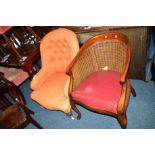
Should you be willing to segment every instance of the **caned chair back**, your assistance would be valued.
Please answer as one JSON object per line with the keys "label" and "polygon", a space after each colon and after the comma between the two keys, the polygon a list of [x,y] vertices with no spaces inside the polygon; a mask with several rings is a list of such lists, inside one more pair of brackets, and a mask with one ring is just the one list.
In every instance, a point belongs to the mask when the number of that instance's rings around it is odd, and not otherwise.
{"label": "caned chair back", "polygon": [[[73,85],[73,89],[75,89],[83,79],[93,72],[103,70],[110,70],[119,72],[122,74],[127,71],[129,66],[131,54],[130,51],[130,44],[128,38],[124,35],[120,33],[106,33],[97,36],[90,39],[82,46],[80,51],[78,55],[71,65],[71,67],[73,78],[73,80],[75,76],[76,81],[74,81]],[[76,64],[76,65],[73,64],[77,63]]]}

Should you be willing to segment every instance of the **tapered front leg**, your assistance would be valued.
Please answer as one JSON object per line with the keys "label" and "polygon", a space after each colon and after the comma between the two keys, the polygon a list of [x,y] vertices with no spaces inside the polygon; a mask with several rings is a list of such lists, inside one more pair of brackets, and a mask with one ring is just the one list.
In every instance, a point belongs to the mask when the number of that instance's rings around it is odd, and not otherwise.
{"label": "tapered front leg", "polygon": [[127,119],[126,114],[119,114],[118,116],[118,120],[121,126],[121,128],[125,129],[127,126]]}

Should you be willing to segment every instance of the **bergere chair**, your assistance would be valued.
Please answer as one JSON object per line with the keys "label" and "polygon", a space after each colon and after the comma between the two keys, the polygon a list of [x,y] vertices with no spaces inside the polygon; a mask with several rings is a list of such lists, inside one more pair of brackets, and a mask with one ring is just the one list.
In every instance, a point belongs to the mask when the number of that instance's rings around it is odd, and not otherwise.
{"label": "bergere chair", "polygon": [[0,112],[0,129],[20,129],[24,128],[30,123],[31,123],[40,129],[42,128],[39,123],[34,120],[31,116],[31,114],[34,114],[34,112],[27,108],[25,99],[22,93],[18,87],[12,82],[8,80],[4,77],[3,73],[0,72]]}
{"label": "bergere chair", "polygon": [[118,33],[104,33],[106,34],[101,34],[94,37],[88,40],[81,48],[78,54],[73,61],[69,67],[67,72],[71,78],[69,92],[71,106],[78,114],[77,119],[81,119],[81,113],[77,108],[75,102],[93,111],[113,116],[117,118],[122,128],[126,128],[127,124],[126,112],[131,91],[135,97],[136,93],[132,87],[128,78],[128,72],[131,56],[130,47],[130,43],[128,39],[124,34]]}
{"label": "bergere chair", "polygon": [[79,44],[75,33],[67,29],[61,28],[59,28],[48,33],[41,41],[40,47],[41,57],[41,61],[42,65],[40,70],[34,77],[30,85],[32,89],[31,98],[40,104],[40,105],[49,110],[59,110],[64,112],[69,116],[71,116],[71,111],[70,113],[71,107],[68,95],[68,90],[70,78],[66,73],[66,69],[70,63],[76,55],[79,50]]}

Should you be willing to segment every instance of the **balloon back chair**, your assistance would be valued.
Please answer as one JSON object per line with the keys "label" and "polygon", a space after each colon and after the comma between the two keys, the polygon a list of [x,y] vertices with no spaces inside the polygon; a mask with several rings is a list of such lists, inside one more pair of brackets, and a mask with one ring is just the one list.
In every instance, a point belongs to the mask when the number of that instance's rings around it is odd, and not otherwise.
{"label": "balloon back chair", "polygon": [[40,129],[42,128],[39,123],[34,120],[30,115],[35,113],[26,107],[26,102],[22,92],[20,90],[14,83],[8,80],[4,77],[3,73],[0,72],[0,129],[20,129],[24,128],[30,123],[31,123]]}
{"label": "balloon back chair", "polygon": [[40,47],[41,55],[41,61],[42,65],[40,70],[34,77],[30,85],[32,89],[31,98],[40,104],[40,105],[49,110],[59,110],[64,112],[69,116],[71,116],[71,106],[69,100],[68,94],[68,90],[70,78],[66,73],[66,69],[70,63],[76,55],[79,50],[79,44],[75,33],[67,29],[61,28],[49,32],[46,36],[45,34],[44,38],[41,41]]}
{"label": "balloon back chair", "polygon": [[131,57],[130,44],[128,38],[124,34],[118,33],[104,33],[106,34],[101,34],[94,37],[88,40],[81,48],[78,54],[73,61],[69,67],[67,71],[68,75],[70,75],[71,79],[70,83],[69,92],[70,100],[72,108],[78,113],[77,119],[81,119],[81,114],[77,107],[75,103],[77,103],[93,111],[113,116],[117,118],[122,128],[126,128],[127,124],[126,112],[131,91],[135,97],[136,96],[136,92],[131,86],[130,82],[128,78],[128,71]]}

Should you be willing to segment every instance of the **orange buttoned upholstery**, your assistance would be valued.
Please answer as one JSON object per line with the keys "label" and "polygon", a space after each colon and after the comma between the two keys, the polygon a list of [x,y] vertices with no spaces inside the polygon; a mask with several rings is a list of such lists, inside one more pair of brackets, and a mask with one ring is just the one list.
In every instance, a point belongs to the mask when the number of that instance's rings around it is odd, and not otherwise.
{"label": "orange buttoned upholstery", "polygon": [[70,113],[71,106],[70,105],[68,95],[68,86],[70,78],[66,73],[66,69],[76,55],[79,50],[79,44],[75,33],[67,29],[61,28],[59,28],[47,34],[42,40],[40,45],[41,57],[42,66],[40,70],[34,77],[31,83],[31,87],[33,91],[30,97],[44,107],[50,110],[60,110],[66,113]]}

